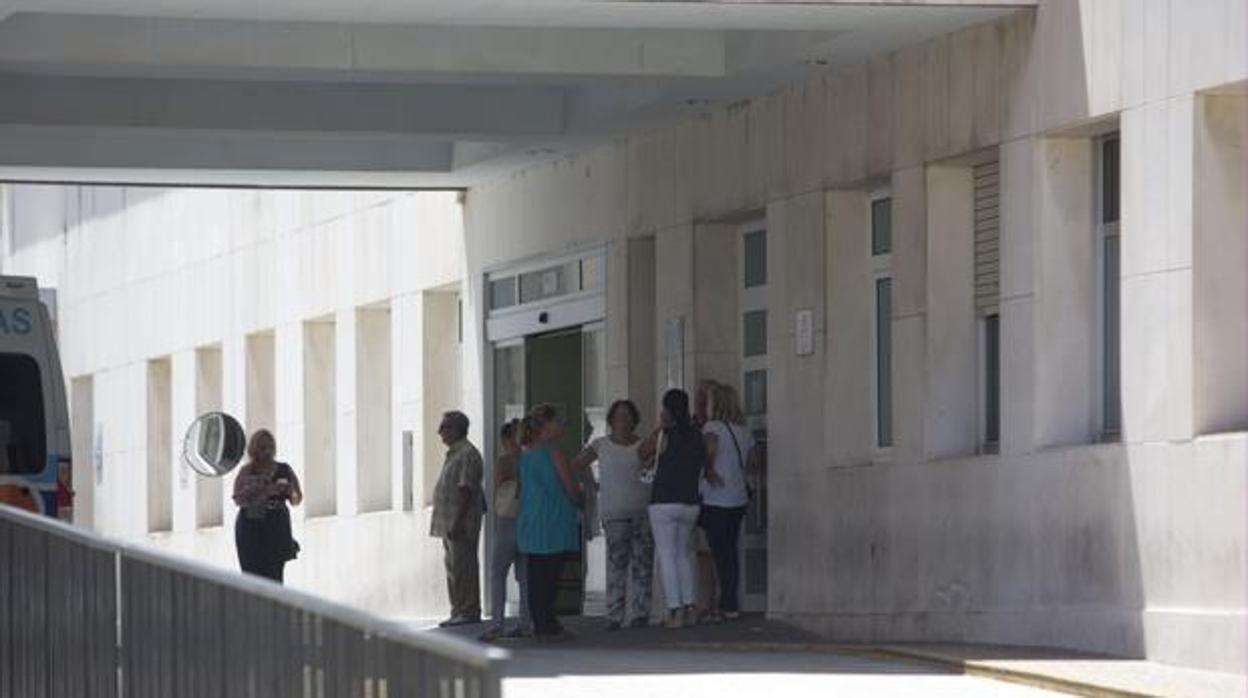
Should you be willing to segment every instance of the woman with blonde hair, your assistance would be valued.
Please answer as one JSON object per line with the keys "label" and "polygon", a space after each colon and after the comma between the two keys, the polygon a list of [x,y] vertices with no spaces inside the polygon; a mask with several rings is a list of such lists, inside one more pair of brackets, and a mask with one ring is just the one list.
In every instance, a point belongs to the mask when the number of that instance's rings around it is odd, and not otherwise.
{"label": "woman with blonde hair", "polygon": [[292,535],[288,504],[297,506],[304,500],[299,480],[288,464],[275,461],[276,443],[271,432],[262,428],[253,434],[247,446],[248,461],[240,470],[234,483],[233,500],[240,508],[235,527],[236,548],[242,572],[258,575],[279,583],[283,582],[285,563],[296,557],[299,547]]}
{"label": "woman with blonde hair", "polygon": [[581,544],[579,513],[583,500],[582,491],[569,462],[556,446],[563,433],[563,425],[555,408],[547,403],[533,408],[521,424],[521,444],[525,447],[518,464],[520,503],[517,525],[517,548],[524,557],[528,591],[528,604],[535,638],[540,641],[562,638],[568,636],[556,616],[555,603],[560,572],[564,564],[579,556]]}
{"label": "woman with blonde hair", "polygon": [[711,620],[739,618],[739,601],[738,597],[739,567],[738,544],[741,526],[750,498],[747,477],[754,451],[754,438],[745,426],[737,392],[732,386],[719,384],[711,390],[709,419],[702,429],[707,452],[715,478],[703,478],[700,484],[702,503],[698,524],[703,529],[712,552],[719,586],[718,609],[711,612]]}

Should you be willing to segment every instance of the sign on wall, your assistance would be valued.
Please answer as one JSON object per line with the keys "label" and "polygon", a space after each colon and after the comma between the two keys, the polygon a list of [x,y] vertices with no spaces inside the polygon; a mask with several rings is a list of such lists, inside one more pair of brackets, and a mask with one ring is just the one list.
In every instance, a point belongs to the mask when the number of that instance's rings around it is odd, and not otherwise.
{"label": "sign on wall", "polygon": [[808,356],[814,354],[814,330],[813,326],[814,314],[812,309],[802,309],[797,311],[795,322],[796,344],[796,352],[798,356]]}
{"label": "sign on wall", "polygon": [[668,389],[677,388],[684,388],[684,316],[677,316],[666,320],[665,328],[666,385]]}

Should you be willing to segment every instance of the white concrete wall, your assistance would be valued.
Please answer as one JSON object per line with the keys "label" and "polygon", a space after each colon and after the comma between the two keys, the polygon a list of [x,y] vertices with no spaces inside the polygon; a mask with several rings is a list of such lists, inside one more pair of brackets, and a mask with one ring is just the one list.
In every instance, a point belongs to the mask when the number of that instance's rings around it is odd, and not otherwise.
{"label": "white concrete wall", "polygon": [[[1245,447],[1241,360],[1221,350],[1242,341],[1243,254],[1242,82],[1248,75],[1248,20],[1243,2],[1045,0],[1039,9],[826,73],[809,81],[470,189],[466,216],[469,277],[502,263],[606,241],[614,269],[625,268],[632,239],[655,240],[655,383],[664,382],[663,327],[668,318],[685,317],[686,383],[733,368],[715,357],[726,326],[706,303],[720,287],[705,273],[725,258],[714,228],[765,209],[769,230],[771,488],[769,612],[844,640],[955,640],[1060,645],[1240,671],[1245,650]],[[976,457],[975,326],[970,288],[969,230],[959,227],[957,167],[985,149],[996,149],[1002,171],[1001,244],[1002,435],[999,455]],[[1117,129],[1122,130],[1122,372],[1124,443],[1099,445],[1099,316],[1093,135]],[[866,196],[881,185],[891,187],[894,204],[894,448],[883,456],[872,449],[870,260],[866,236]],[[607,343],[631,347],[631,287],[610,286]],[[801,358],[793,350],[793,314],[815,309],[815,355]],[[639,388],[616,379],[610,399]]]}
{"label": "white concrete wall", "polygon": [[[142,539],[148,519],[131,491],[143,492],[144,390],[147,359],[173,355],[176,385],[192,349],[220,343],[225,409],[274,421],[282,454],[299,468],[305,461],[304,320],[333,316],[336,516],[295,521],[306,554],[291,566],[292,583],[386,612],[424,613],[443,608],[438,549],[425,535],[427,477],[418,477],[418,511],[358,514],[359,307],[385,301],[392,311],[392,435],[414,431],[414,452],[436,460],[431,421],[447,402],[461,402],[480,444],[484,367],[482,273],[499,264],[605,243],[608,249],[608,400],[664,383],[663,327],[669,318],[685,318],[685,381],[735,370],[736,316],[717,271],[736,267],[722,232],[738,219],[765,215],[769,227],[770,613],[844,640],[966,640],[1058,645],[1243,672],[1246,573],[1244,492],[1248,455],[1242,385],[1243,285],[1242,106],[1248,63],[1248,13],[1242,0],[1043,0],[1041,8],[822,74],[803,83],[475,187],[466,193],[463,238],[454,195],[198,191],[23,186],[10,211],[19,224],[2,261],[6,271],[30,270],[62,291],[62,334],[69,377],[93,376],[94,415],[103,436],[104,475],[94,495],[95,524],[108,532]],[[996,147],[1002,170],[1002,435],[1000,455],[974,457],[970,301],[950,166]],[[1093,135],[1118,128],[1122,135],[1123,443],[1096,444],[1098,370]],[[881,185],[891,188],[894,206],[894,449],[882,455],[871,444],[871,299],[865,197]],[[158,545],[233,565],[229,528],[189,531],[180,523]],[[458,386],[430,383],[446,377],[447,284],[459,284],[466,319]],[[273,333],[272,414],[249,381],[250,335]],[[815,354],[796,356],[792,319],[798,309],[815,310]],[[175,512],[185,511],[187,492],[176,489]]]}
{"label": "white concrete wall", "polygon": [[[6,191],[16,225],[0,257],[2,273],[31,273],[60,292],[62,347],[66,376],[92,404],[75,410],[77,433],[99,432],[104,464],[98,481],[79,488],[79,505],[97,530],[236,569],[232,530],[235,507],[227,498],[233,479],[201,480],[174,462],[164,464],[162,494],[171,504],[172,530],[148,536],[147,405],[149,359],[166,359],[170,372],[170,438],[176,450],[191,419],[203,410],[223,408],[252,428],[273,428],[281,457],[306,478],[310,503],[323,510],[336,501],[338,515],[305,517],[306,506],[294,510],[295,529],[304,551],[286,570],[289,584],[380,612],[411,616],[439,616],[446,606],[440,545],[428,536],[428,509],[401,512],[398,434],[410,429],[418,452],[437,435],[425,430],[422,393],[424,355],[412,338],[420,336],[420,301],[426,289],[456,287],[463,278],[462,208],[453,193],[183,190],[110,187],[10,187]],[[467,402],[459,392],[445,398],[473,416],[480,416],[480,398]],[[385,308],[385,327],[356,318],[381,312]],[[369,489],[359,489],[358,470],[370,473]],[[371,512],[357,515],[357,494]],[[224,486],[223,518],[216,515]],[[75,467],[80,481],[91,470]]]}

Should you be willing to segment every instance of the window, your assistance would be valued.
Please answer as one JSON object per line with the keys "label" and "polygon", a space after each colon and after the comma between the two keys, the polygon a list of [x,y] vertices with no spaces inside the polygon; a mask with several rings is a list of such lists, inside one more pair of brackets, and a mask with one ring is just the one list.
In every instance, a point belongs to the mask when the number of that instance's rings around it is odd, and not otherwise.
{"label": "window", "polygon": [[744,234],[744,287],[748,289],[765,286],[767,282],[767,261],[766,230],[757,230]]}
{"label": "window", "polygon": [[768,347],[767,328],[768,317],[766,288],[767,280],[767,236],[763,221],[754,221],[738,228],[741,259],[741,340],[741,365],[743,410],[751,419],[751,428],[758,430],[765,429],[765,418],[767,410]]}
{"label": "window", "polygon": [[999,345],[1000,266],[999,225],[1000,218],[999,191],[999,164],[996,160],[975,166],[972,170],[973,186],[973,206],[974,302],[981,334],[980,347],[980,431],[981,451],[994,452],[998,449],[1000,426],[1000,356]]}
{"label": "window", "polygon": [[20,354],[0,354],[0,385],[5,386],[0,392],[0,475],[27,475],[42,472],[46,466],[47,448],[44,396],[39,366],[32,357]]}
{"label": "window", "polygon": [[517,304],[516,276],[509,276],[504,278],[492,280],[489,283],[490,307],[493,311],[508,308]]}
{"label": "window", "polygon": [[891,355],[892,278],[880,278],[876,280],[875,299],[876,345],[875,349],[876,437],[876,445],[880,448],[886,448],[893,445],[892,425],[892,368]]}
{"label": "window", "polygon": [[873,330],[872,340],[874,348],[873,364],[874,382],[873,398],[875,415],[875,446],[881,450],[893,446],[892,361],[892,325],[893,289],[891,248],[892,235],[891,226],[891,198],[886,194],[874,196],[870,203],[870,238],[874,279]]}
{"label": "window", "polygon": [[871,201],[871,247],[873,256],[891,254],[891,197],[879,197]]}
{"label": "window", "polygon": [[744,357],[766,356],[767,350],[767,310],[755,310],[744,313],[743,322],[744,337],[743,335]]}
{"label": "window", "polygon": [[580,290],[581,272],[579,261],[520,274],[520,303],[523,304],[569,294]]}
{"label": "window", "polygon": [[982,318],[983,336],[983,451],[994,453],[1000,440],[1000,348],[999,315],[994,314]]}
{"label": "window", "polygon": [[1100,139],[1098,147],[1099,160],[1098,203],[1098,232],[1101,262],[1100,267],[1101,308],[1100,339],[1101,398],[1100,402],[1101,430],[1102,437],[1115,438],[1120,434],[1122,426],[1121,403],[1120,346],[1120,238],[1119,234],[1120,188],[1119,135],[1115,133]]}
{"label": "window", "polygon": [[744,410],[748,416],[759,416],[767,413],[767,370],[751,370],[744,373]]}

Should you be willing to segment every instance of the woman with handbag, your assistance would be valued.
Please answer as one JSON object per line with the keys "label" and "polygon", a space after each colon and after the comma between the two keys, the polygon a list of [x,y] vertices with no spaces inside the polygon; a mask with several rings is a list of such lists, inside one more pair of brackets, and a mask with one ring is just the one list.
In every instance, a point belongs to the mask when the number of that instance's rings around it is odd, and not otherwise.
{"label": "woman with handbag", "polygon": [[739,541],[741,524],[749,502],[748,470],[754,451],[754,439],[744,423],[737,391],[730,386],[717,384],[712,393],[710,418],[703,428],[708,457],[713,465],[711,470],[718,476],[714,481],[704,477],[700,484],[702,503],[698,524],[703,529],[712,552],[719,585],[718,596],[718,609],[713,609],[708,616],[710,621],[733,620],[739,617]]}
{"label": "woman with handbag", "polygon": [[299,480],[288,464],[275,461],[276,445],[272,432],[261,428],[252,436],[247,447],[248,462],[240,469],[234,483],[233,500],[240,508],[235,527],[236,550],[242,571],[264,577],[279,583],[283,582],[285,564],[296,557],[300,547],[292,536],[290,514],[287,504],[297,506],[304,500]]}
{"label": "woman with handbag", "polygon": [[642,460],[649,460],[652,454],[655,459],[652,490],[648,511],[663,582],[667,613],[665,624],[668,628],[679,628],[696,623],[694,567],[691,559],[690,540],[699,514],[699,480],[704,477],[716,482],[717,476],[710,468],[705,443],[689,412],[689,395],[682,390],[672,389],[664,394],[662,401],[661,427],[641,448]]}
{"label": "woman with handbag", "polygon": [[[500,434],[503,451],[495,463],[493,496],[494,532],[489,578],[492,621],[479,638],[482,642],[492,642],[501,636],[520,637],[531,631],[527,599],[527,587],[524,561],[517,548],[517,521],[520,503],[518,467],[521,450],[518,439],[519,420],[512,420],[503,425]],[[508,572],[512,568],[520,590],[520,623],[510,632],[505,630],[506,600],[506,587]]]}

